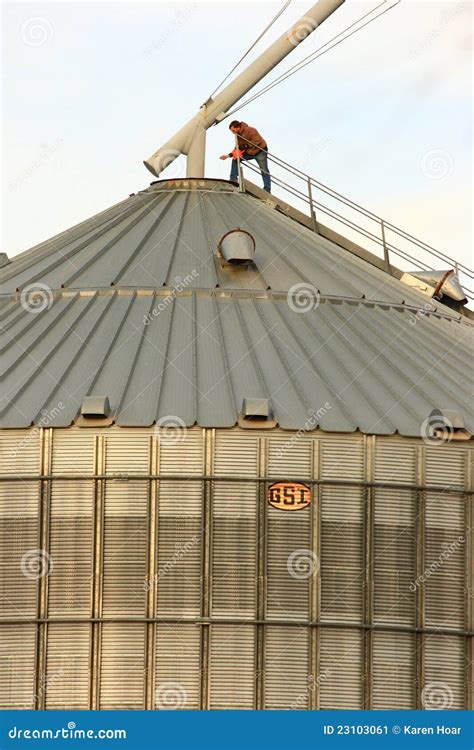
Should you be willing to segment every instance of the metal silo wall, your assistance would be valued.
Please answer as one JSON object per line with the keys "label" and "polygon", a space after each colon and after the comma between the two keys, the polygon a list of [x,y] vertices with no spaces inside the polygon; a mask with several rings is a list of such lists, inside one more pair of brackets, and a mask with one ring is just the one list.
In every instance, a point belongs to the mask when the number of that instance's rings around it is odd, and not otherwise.
{"label": "metal silo wall", "polygon": [[[472,591],[472,495],[468,495],[470,442],[430,445],[416,439],[355,434],[293,433],[276,430],[205,430],[197,427],[160,438],[155,429],[108,428],[5,430],[0,437],[2,478],[0,511],[2,540],[0,707],[136,709],[174,706],[184,708],[424,708],[427,687],[441,684],[450,708],[472,707],[469,669],[473,615],[466,591]],[[315,483],[310,507],[292,514],[273,508],[266,502],[267,479],[291,477]],[[450,493],[416,488],[449,484]],[[382,485],[396,482],[407,485],[405,489]],[[333,480],[346,480],[346,486],[330,485]]]}

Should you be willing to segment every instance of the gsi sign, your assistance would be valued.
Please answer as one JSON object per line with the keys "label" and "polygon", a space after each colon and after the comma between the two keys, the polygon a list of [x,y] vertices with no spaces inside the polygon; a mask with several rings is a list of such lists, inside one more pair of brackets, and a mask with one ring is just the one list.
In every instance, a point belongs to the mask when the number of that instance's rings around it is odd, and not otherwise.
{"label": "gsi sign", "polygon": [[273,483],[268,489],[268,501],[271,506],[277,509],[288,511],[298,510],[309,506],[311,502],[311,492],[310,488],[303,484],[298,482],[283,482]]}

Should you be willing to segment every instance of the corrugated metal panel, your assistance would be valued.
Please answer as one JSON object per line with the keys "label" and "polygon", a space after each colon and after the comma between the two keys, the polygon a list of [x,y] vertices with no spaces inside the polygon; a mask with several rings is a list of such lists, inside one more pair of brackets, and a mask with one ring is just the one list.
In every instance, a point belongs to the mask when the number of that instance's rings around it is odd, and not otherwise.
{"label": "corrugated metal panel", "polygon": [[415,524],[416,514],[416,502],[414,493],[390,490],[377,489],[374,494],[374,615],[375,622],[414,624],[415,612],[416,548],[415,544],[416,532]]}
{"label": "corrugated metal panel", "polygon": [[[356,622],[362,620],[362,596],[364,577],[364,491],[355,487],[332,487],[322,486],[321,491],[321,621],[342,620]],[[322,479],[337,476],[341,479],[361,480],[364,476],[364,447],[362,437],[338,438],[328,436],[327,440],[321,442]]]}
{"label": "corrugated metal panel", "polygon": [[265,632],[265,709],[305,709],[309,707],[311,693],[315,688],[315,676],[311,674],[309,663],[309,629],[301,627],[290,627],[268,626]]}
{"label": "corrugated metal panel", "polygon": [[49,624],[47,632],[47,651],[46,672],[43,678],[46,696],[45,707],[49,709],[75,709],[84,710],[89,708],[90,633],[90,624],[66,623],[68,624]]}
{"label": "corrugated metal panel", "polygon": [[[373,558],[374,594],[374,621],[379,622],[414,624],[415,613],[416,545],[416,530],[415,526],[417,509],[415,493],[386,489],[375,489],[374,494],[374,541]],[[400,441],[390,441],[377,440],[375,446],[374,479],[379,482],[403,482],[417,484],[417,447],[413,444],[404,444]]]}
{"label": "corrugated metal panel", "polygon": [[200,645],[201,629],[194,624],[163,623],[158,625],[156,631],[156,667],[154,705],[156,709],[174,708],[179,709],[198,709],[200,705],[200,680],[201,674],[200,663]]}
{"label": "corrugated metal panel", "polygon": [[[156,583],[158,591],[158,612],[162,615],[199,615],[201,606],[201,557],[202,493],[203,489],[201,481],[167,481],[163,479],[159,481],[158,494],[158,539]],[[186,430],[178,428],[177,436],[161,439],[159,447],[159,474],[203,474],[203,433],[200,429]]]}
{"label": "corrugated metal panel", "polygon": [[424,575],[425,597],[425,613],[427,625],[441,626],[445,628],[464,627],[466,622],[467,594],[465,575],[466,540],[465,523],[465,499],[452,494],[446,497],[429,493],[426,498],[426,515]]}
{"label": "corrugated metal panel", "polygon": [[[52,560],[52,568],[48,582],[48,612],[50,616],[67,614],[71,615],[86,616],[91,614],[92,558],[93,528],[94,486],[93,482],[55,480],[51,485],[49,550]],[[78,474],[82,472],[91,475],[94,471],[94,437],[87,431],[69,433],[70,442],[66,431],[54,431],[51,464],[53,473]]]}
{"label": "corrugated metal panel", "polygon": [[35,626],[28,624],[0,625],[0,709],[35,709],[35,675],[34,671],[35,641]]}
{"label": "corrugated metal panel", "polygon": [[336,628],[330,628],[320,630],[321,643],[320,648],[319,673],[317,677],[320,690],[320,709],[363,709],[363,648],[364,640],[363,633],[355,630]]}
{"label": "corrugated metal panel", "polygon": [[[353,431],[420,436],[422,425],[434,406],[462,411],[467,428],[474,430],[474,416],[469,407],[470,385],[465,366],[472,326],[425,315],[412,327],[408,310],[391,311],[379,305],[322,300],[318,307],[301,315],[289,307],[286,295],[261,292],[259,297],[249,297],[247,292],[202,291],[162,292],[145,295],[108,289],[90,296],[77,294],[67,300],[67,312],[56,305],[36,316],[20,310],[27,317],[23,330],[11,330],[12,343],[8,345],[10,362],[5,371],[5,400],[1,418],[2,427],[23,427],[41,419],[41,409],[51,414],[51,426],[67,426],[77,418],[83,397],[93,390],[108,395],[115,421],[122,426],[145,426],[171,415],[190,425],[229,427],[235,425],[245,395],[270,397],[279,425],[286,429],[313,429],[317,422],[324,431]],[[436,336],[438,349],[450,351],[450,359],[440,358],[429,367],[418,352],[425,348],[425,335]],[[397,342],[405,342],[408,336],[414,349],[395,349],[394,330],[398,325]],[[452,374],[456,352],[463,361],[453,384]],[[30,354],[27,368],[24,364],[25,351]],[[350,336],[341,337],[341,330],[350,331]],[[78,337],[67,335],[73,327]]]}
{"label": "corrugated metal panel", "polygon": [[430,634],[425,636],[425,664],[424,683],[422,693],[422,704],[424,708],[439,709],[465,709],[465,673],[466,665],[465,660],[464,639],[457,636]]}
{"label": "corrugated metal panel", "polygon": [[[283,512],[267,505],[266,561],[267,575],[267,591],[266,614],[269,619],[310,619],[310,585],[315,583],[319,570],[319,563],[316,553],[312,548],[311,530],[312,512],[311,506],[293,513]],[[299,436],[287,446],[285,437],[269,439],[267,472],[269,476],[299,476],[310,479],[312,475],[312,443],[307,437]]]}
{"label": "corrugated metal panel", "polygon": [[91,614],[92,552],[93,528],[93,487],[91,483],[57,481],[52,484],[51,497],[49,552],[52,562],[52,568],[48,582],[48,611],[50,616],[67,614],[71,615],[86,616]]}
{"label": "corrugated metal panel", "polygon": [[[62,430],[53,430],[52,474],[68,474],[89,475],[94,473],[94,432],[89,430]],[[79,481],[74,487],[79,488],[80,484]]]}
{"label": "corrugated metal panel", "polygon": [[101,640],[100,705],[100,709],[116,710],[125,709],[144,709],[145,642],[145,626],[141,624],[119,623],[104,623],[102,627]]}
{"label": "corrugated metal panel", "polygon": [[409,442],[405,444],[400,440],[380,440],[376,440],[375,450],[374,480],[380,482],[404,482],[412,484],[416,484],[417,476],[417,445]]}
{"label": "corrugated metal panel", "polygon": [[[212,612],[213,616],[256,617],[256,569],[258,548],[257,535],[257,509],[258,487],[249,483],[221,482],[213,482],[212,489],[213,498],[212,505]],[[259,439],[250,434],[240,430],[236,432],[226,432],[217,434],[214,454],[214,471],[216,476],[231,475],[236,473],[251,477],[258,475],[258,455]]]}
{"label": "corrugated metal panel", "polygon": [[373,631],[372,709],[415,709],[415,638],[413,634],[389,631]]}
{"label": "corrugated metal panel", "polygon": [[255,707],[254,699],[256,671],[254,657],[255,635],[255,628],[250,625],[219,625],[215,624],[210,627],[211,635],[210,658],[210,709],[251,709]]}
{"label": "corrugated metal panel", "polygon": [[25,481],[21,482],[0,482],[0,569],[2,573],[0,580],[0,597],[2,617],[34,616],[36,609],[37,589],[39,574],[48,567],[48,560],[44,551],[39,549],[38,528],[39,482]]}
{"label": "corrugated metal panel", "polygon": [[[14,482],[2,481],[0,485],[0,569],[2,573],[0,580],[0,603],[3,617],[34,616],[36,609],[37,581],[35,574],[35,560],[43,555],[38,549],[38,514],[40,486],[38,482],[30,481]],[[3,476],[38,473],[40,464],[39,429],[5,432],[0,442],[0,471]]]}
{"label": "corrugated metal panel", "polygon": [[468,454],[472,447],[452,444],[435,444],[425,448],[425,470],[427,483],[446,485],[453,487],[457,486],[461,487],[465,486],[467,473],[467,466]]}
{"label": "corrugated metal panel", "polygon": [[[105,488],[104,526],[103,577],[103,597],[102,612],[104,616],[141,615],[145,614],[149,525],[148,514],[148,502],[149,488],[145,481],[118,481],[107,482]],[[150,435],[124,430],[117,433],[107,434],[106,441],[105,469],[107,474],[121,473],[125,464],[131,474],[145,474],[149,472],[150,458]]]}

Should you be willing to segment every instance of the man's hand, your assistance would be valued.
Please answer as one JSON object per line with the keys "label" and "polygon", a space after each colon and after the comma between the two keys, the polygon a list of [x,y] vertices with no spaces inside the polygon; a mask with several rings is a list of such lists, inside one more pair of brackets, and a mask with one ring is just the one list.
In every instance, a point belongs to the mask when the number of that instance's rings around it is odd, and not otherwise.
{"label": "man's hand", "polygon": [[224,154],[220,156],[221,161],[222,160],[224,160],[230,157],[229,156],[228,154]]}

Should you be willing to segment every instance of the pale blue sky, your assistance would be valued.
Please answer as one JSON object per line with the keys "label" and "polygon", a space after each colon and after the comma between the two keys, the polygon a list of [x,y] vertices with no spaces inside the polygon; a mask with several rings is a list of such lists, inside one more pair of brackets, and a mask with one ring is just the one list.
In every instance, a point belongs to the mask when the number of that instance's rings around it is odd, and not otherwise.
{"label": "pale blue sky", "polygon": [[[3,6],[3,151],[2,250],[12,256],[147,186],[153,178],[141,163],[188,120],[284,2],[186,2],[109,2],[11,3]],[[252,104],[236,115],[261,129],[273,152],[448,254],[472,265],[472,74],[471,70],[472,6],[470,2],[417,2],[405,0],[395,9]],[[330,38],[379,2],[348,1],[278,68],[278,73]],[[230,161],[220,162],[217,157],[233,145],[226,122],[208,132],[206,177],[228,177]],[[255,51],[259,53],[312,5],[308,2],[293,2]],[[171,170],[171,176],[185,173],[183,157]]]}

